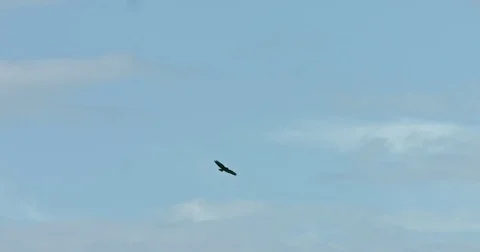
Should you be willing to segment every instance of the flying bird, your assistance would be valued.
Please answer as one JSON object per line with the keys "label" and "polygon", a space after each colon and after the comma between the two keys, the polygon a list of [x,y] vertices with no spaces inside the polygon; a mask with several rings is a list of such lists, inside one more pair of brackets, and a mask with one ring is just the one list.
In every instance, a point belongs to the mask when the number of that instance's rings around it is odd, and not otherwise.
{"label": "flying bird", "polygon": [[221,172],[226,172],[234,176],[238,175],[233,171],[231,170],[227,167],[217,160],[214,160],[215,164],[220,168],[218,170]]}

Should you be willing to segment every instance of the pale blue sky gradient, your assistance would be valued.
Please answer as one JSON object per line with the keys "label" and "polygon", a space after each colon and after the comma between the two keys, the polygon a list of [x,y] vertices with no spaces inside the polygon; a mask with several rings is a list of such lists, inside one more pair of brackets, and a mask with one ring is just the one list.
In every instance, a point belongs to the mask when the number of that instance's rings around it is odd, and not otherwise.
{"label": "pale blue sky gradient", "polygon": [[[374,1],[227,1],[205,0],[165,1],[139,0],[133,9],[121,1],[105,0],[101,1],[65,1],[58,3],[0,9],[0,59],[15,62],[56,58],[89,59],[108,54],[130,54],[141,63],[142,71],[135,75],[95,84],[49,87],[33,101],[34,91],[19,94],[17,102],[3,105],[9,116],[0,117],[0,175],[10,197],[36,202],[42,212],[59,219],[143,219],[173,205],[199,198],[221,202],[242,199],[281,204],[351,204],[394,213],[418,209],[440,215],[461,212],[477,212],[480,187],[461,180],[438,182],[427,179],[409,180],[409,173],[397,181],[383,181],[367,168],[395,169],[393,165],[376,161],[361,164],[354,156],[328,148],[313,148],[295,144],[280,144],[270,138],[271,132],[305,121],[323,121],[335,118],[379,122],[408,118],[477,126],[478,105],[475,101],[479,83],[480,35],[480,5],[474,1]],[[237,178],[220,174],[213,163],[216,158],[238,172]],[[350,183],[326,178],[327,174],[341,172],[351,175]],[[401,98],[410,94],[420,97],[414,103]],[[26,219],[13,209],[5,215]],[[355,103],[361,100],[371,104],[363,108]],[[435,96],[434,101],[427,101],[427,96]]]}

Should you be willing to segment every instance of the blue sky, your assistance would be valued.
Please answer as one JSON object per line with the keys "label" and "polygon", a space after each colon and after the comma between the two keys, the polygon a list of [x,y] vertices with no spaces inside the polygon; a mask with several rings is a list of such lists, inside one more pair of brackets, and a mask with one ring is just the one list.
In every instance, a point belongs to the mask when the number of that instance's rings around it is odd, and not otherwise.
{"label": "blue sky", "polygon": [[[479,81],[480,35],[476,32],[480,21],[480,5],[474,1],[249,1],[163,1],[137,0],[134,8],[121,1],[12,1],[0,2],[0,152],[0,218],[5,222],[0,231],[8,235],[0,245],[12,252],[29,250],[15,236],[58,228],[67,234],[72,230],[95,230],[58,244],[43,235],[29,241],[32,247],[48,244],[48,252],[72,248],[73,244],[96,251],[128,251],[168,249],[172,251],[189,251],[193,245],[209,251],[228,245],[210,245],[218,240],[215,235],[233,225],[235,234],[247,243],[249,251],[372,251],[376,249],[407,251],[469,251],[480,244],[473,238],[480,229],[479,206],[474,197],[478,195],[480,135],[477,118]],[[232,177],[219,173],[212,162],[217,158],[238,172],[239,176]],[[17,234],[14,230],[21,220],[35,225]],[[99,230],[119,234],[119,240],[94,235]],[[202,234],[204,243],[191,245],[186,238]],[[253,237],[250,229],[270,234],[266,240]],[[133,245],[127,242],[134,234],[143,237]],[[96,236],[98,244],[87,248],[86,241]],[[167,225],[160,233],[151,223]],[[155,243],[151,237],[171,237]]]}

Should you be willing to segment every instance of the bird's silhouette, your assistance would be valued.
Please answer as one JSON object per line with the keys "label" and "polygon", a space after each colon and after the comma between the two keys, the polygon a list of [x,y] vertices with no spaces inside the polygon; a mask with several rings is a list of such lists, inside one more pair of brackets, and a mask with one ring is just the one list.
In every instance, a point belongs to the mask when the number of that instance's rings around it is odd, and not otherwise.
{"label": "bird's silhouette", "polygon": [[234,176],[238,175],[233,171],[224,165],[219,161],[218,160],[214,160],[215,164],[220,168],[218,170],[221,172],[225,172],[230,174]]}

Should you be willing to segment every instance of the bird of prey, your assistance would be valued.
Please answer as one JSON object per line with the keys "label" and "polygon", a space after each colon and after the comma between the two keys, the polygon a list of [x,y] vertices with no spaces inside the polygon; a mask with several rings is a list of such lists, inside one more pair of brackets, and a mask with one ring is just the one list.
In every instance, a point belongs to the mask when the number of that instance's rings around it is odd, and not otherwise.
{"label": "bird of prey", "polygon": [[214,160],[215,164],[220,168],[218,170],[221,172],[226,172],[234,176],[238,175],[233,171],[231,170],[227,167],[217,160]]}

